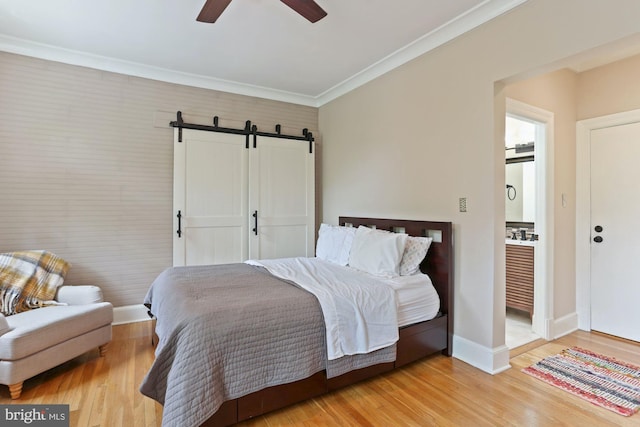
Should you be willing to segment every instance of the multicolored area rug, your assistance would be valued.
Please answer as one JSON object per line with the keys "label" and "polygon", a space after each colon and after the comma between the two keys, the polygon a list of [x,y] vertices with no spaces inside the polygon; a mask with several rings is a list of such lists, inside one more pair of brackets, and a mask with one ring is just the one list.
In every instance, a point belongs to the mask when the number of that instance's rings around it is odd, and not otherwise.
{"label": "multicolored area rug", "polygon": [[531,366],[524,368],[523,372],[600,406],[625,416],[631,416],[640,409],[640,367],[576,347],[564,350],[559,354],[548,357]]}

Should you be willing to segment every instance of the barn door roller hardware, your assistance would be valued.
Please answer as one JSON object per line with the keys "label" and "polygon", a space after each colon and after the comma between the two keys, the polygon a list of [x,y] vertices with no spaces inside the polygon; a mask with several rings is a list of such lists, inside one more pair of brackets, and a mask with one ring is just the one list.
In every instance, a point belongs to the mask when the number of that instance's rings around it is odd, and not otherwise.
{"label": "barn door roller hardware", "polygon": [[246,137],[246,147],[249,148],[249,140],[251,135],[253,135],[254,145],[255,149],[257,136],[262,136],[305,141],[309,142],[309,153],[313,153],[313,146],[314,138],[312,133],[306,127],[302,131],[302,136],[282,134],[280,124],[275,125],[275,132],[269,132],[259,131],[257,126],[252,124],[250,120],[247,120],[243,129],[228,128],[219,126],[219,116],[213,116],[213,125],[204,125],[188,123],[183,120],[181,111],[178,111],[176,120],[170,122],[170,126],[178,129],[178,142],[182,142],[182,129],[189,129],[214,132],[245,135]]}

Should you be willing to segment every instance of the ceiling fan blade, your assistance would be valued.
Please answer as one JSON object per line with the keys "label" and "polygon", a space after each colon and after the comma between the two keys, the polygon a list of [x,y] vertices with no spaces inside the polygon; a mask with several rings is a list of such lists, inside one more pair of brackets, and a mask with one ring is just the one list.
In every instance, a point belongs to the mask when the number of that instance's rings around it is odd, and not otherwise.
{"label": "ceiling fan blade", "polygon": [[281,1],[311,22],[314,23],[325,17],[327,14],[315,1],[311,0],[281,0]]}
{"label": "ceiling fan blade", "polygon": [[230,3],[232,0],[207,0],[197,18],[197,21],[201,22],[210,23],[214,23],[219,17]]}

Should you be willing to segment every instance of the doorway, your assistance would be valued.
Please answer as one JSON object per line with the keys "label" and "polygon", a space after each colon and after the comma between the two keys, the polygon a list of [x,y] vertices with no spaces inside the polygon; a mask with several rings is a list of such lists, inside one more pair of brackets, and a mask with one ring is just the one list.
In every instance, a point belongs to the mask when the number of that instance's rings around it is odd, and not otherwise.
{"label": "doorway", "polygon": [[[538,235],[534,243],[529,243],[533,248],[533,308],[528,319],[522,317],[520,312],[515,320],[512,312],[506,313],[506,342],[508,347],[512,348],[538,338],[552,339],[553,287],[553,184],[553,143],[554,115],[550,112],[512,99],[506,98],[506,114],[510,120],[515,119],[529,125],[534,142],[532,152],[524,152],[535,159],[534,177],[532,185],[535,189],[535,195],[529,203],[530,214],[520,222],[525,227],[531,222],[533,230],[527,233],[527,241],[532,233]],[[514,192],[507,188],[507,198]],[[505,237],[512,237],[511,233]]]}

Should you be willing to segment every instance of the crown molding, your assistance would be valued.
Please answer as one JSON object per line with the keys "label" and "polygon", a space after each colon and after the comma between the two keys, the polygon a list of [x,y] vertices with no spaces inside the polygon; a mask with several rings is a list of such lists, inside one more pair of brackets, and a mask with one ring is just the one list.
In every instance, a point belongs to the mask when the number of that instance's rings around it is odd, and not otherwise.
{"label": "crown molding", "polygon": [[177,84],[273,100],[315,107],[317,102],[315,97],[263,87],[188,73],[92,54],[29,41],[0,34],[0,51],[12,53],[73,65],[137,77]]}
{"label": "crown molding", "polygon": [[73,65],[165,82],[285,102],[314,107],[319,107],[414,59],[423,54],[469,31],[523,3],[528,0],[486,0],[474,8],[384,58],[322,93],[316,96],[300,94],[210,77],[177,71],[114,58],[106,57],[25,40],[0,34],[0,50],[13,53]]}
{"label": "crown molding", "polygon": [[316,97],[318,107],[323,105],[408,62],[440,46],[506,12],[527,1],[528,0],[486,0],[464,14],[457,17],[411,43],[403,47],[358,73],[324,92]]}

